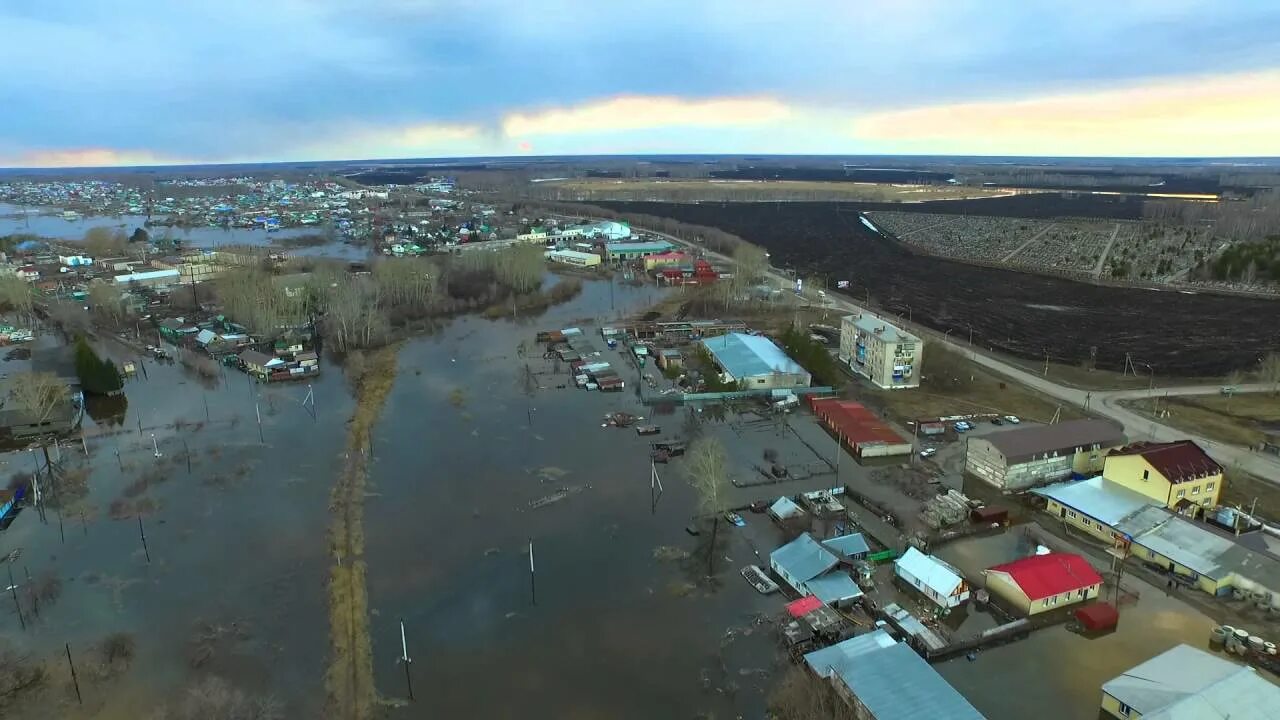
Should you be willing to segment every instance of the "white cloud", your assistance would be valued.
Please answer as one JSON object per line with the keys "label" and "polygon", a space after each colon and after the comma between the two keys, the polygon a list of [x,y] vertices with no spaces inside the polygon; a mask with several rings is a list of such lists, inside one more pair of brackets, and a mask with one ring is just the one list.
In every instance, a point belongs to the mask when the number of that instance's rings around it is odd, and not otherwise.
{"label": "white cloud", "polygon": [[788,118],[793,110],[783,102],[770,98],[724,98],[690,99],[660,96],[623,96],[588,102],[574,106],[508,114],[502,121],[502,132],[509,137],[586,134],[643,130],[672,127],[719,128],[773,123]]}

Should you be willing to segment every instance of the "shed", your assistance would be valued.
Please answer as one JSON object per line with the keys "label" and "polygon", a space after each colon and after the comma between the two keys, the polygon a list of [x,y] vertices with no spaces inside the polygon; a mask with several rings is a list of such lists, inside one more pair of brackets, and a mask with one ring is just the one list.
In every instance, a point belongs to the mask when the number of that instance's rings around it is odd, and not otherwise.
{"label": "shed", "polygon": [[1087,631],[1096,632],[1115,628],[1118,622],[1118,612],[1115,607],[1105,602],[1099,601],[1080,608],[1075,611],[1075,617]]}
{"label": "shed", "polygon": [[769,507],[768,513],[771,517],[780,522],[785,522],[802,517],[806,515],[806,511],[788,497],[781,497]]}
{"label": "shed", "polygon": [[806,589],[825,604],[837,607],[848,607],[862,598],[863,592],[846,572],[834,572],[812,579],[806,583]]}
{"label": "shed", "polygon": [[840,536],[822,541],[822,545],[836,554],[842,561],[849,562],[860,560],[866,557],[870,550],[868,543],[861,533],[854,533]]}
{"label": "shed", "polygon": [[799,618],[823,606],[823,602],[817,596],[809,595],[786,604],[786,611],[794,618]]}
{"label": "shed", "polygon": [[983,716],[956,690],[947,683],[924,659],[908,646],[898,643],[854,655],[841,662],[832,679],[840,692],[854,703],[856,717],[878,720],[984,720]]}

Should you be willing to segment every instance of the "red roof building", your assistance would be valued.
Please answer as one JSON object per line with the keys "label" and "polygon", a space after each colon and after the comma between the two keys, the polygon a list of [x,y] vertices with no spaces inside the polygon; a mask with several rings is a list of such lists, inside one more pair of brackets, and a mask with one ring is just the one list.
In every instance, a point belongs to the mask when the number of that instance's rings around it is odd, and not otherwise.
{"label": "red roof building", "polygon": [[1065,553],[1047,553],[996,566],[984,571],[988,591],[1002,598],[1027,615],[1032,615],[1059,607],[1080,602],[1097,596],[1101,588],[1102,578],[1085,559],[1078,555]]}
{"label": "red roof building", "polygon": [[1162,443],[1139,442],[1113,451],[1108,455],[1120,456],[1140,455],[1169,482],[1176,483],[1188,482],[1223,473],[1223,468],[1190,439],[1172,442]]}
{"label": "red roof building", "polygon": [[787,612],[794,618],[800,618],[815,610],[824,606],[824,604],[820,599],[813,595],[809,595],[794,601],[786,605]]}
{"label": "red roof building", "polygon": [[810,395],[808,401],[813,412],[832,433],[836,435],[842,445],[847,443],[858,457],[905,455],[911,452],[911,443],[890,427],[878,416],[860,403],[832,398],[820,398]]}

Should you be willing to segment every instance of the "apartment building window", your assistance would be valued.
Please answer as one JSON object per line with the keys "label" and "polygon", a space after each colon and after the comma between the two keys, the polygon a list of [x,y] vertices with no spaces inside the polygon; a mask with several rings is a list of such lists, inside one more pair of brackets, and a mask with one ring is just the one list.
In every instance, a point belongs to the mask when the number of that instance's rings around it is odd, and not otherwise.
{"label": "apartment building window", "polygon": [[1179,498],[1184,498],[1186,494],[1186,490],[1184,489],[1180,489],[1177,494],[1178,499]]}
{"label": "apartment building window", "polygon": [[1129,717],[1132,712],[1132,708],[1123,703],[1118,702],[1118,710],[1119,714],[1125,717]]}
{"label": "apartment building window", "polygon": [[1205,487],[1205,491],[1207,492],[1211,492],[1213,491],[1215,486],[1215,482],[1208,482]]}
{"label": "apartment building window", "polygon": [[1192,487],[1191,492],[1192,495],[1195,495],[1199,494],[1200,490],[1200,486],[1197,485]]}
{"label": "apartment building window", "polygon": [[1143,470],[1143,480],[1145,481],[1149,479],[1149,470]]}
{"label": "apartment building window", "polygon": [[1068,511],[1068,517],[1073,520],[1077,518],[1077,513],[1074,511]]}

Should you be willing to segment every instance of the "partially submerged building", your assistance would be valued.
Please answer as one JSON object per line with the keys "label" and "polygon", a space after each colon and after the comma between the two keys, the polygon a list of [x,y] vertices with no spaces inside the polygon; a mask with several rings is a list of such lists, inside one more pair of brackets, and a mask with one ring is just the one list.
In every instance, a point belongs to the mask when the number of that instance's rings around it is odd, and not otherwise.
{"label": "partially submerged building", "polygon": [[1101,709],[1112,716],[1124,720],[1271,720],[1280,715],[1280,687],[1259,676],[1256,670],[1181,643],[1161,654],[1132,668],[1102,685]]}
{"label": "partially submerged building", "polygon": [[839,357],[853,372],[866,378],[881,389],[903,389],[919,387],[924,343],[922,339],[880,318],[864,313],[843,317],[841,327]]}
{"label": "partially submerged building", "polygon": [[1087,601],[1098,596],[1103,579],[1083,557],[1069,553],[1049,553],[1024,558],[992,567],[984,571],[987,590],[1005,601],[1024,615],[1032,615]]}
{"label": "partially submerged building", "polygon": [[941,559],[923,553],[911,546],[904,554],[895,561],[895,572],[897,576],[941,608],[948,609],[956,607],[969,599],[970,593],[968,584],[958,570]]}
{"label": "partially submerged building", "polygon": [[992,433],[982,437],[968,437],[966,444],[965,471],[1003,490],[1022,490],[1033,486],[1067,479],[1074,474],[1087,475],[1101,472],[1107,451],[1124,445],[1125,439],[1122,428],[1112,422],[1096,419],[1082,419],[1041,426],[1026,426]]}
{"label": "partially submerged building", "polygon": [[811,381],[811,375],[768,338],[744,333],[729,333],[721,336],[701,340],[701,344],[711,356],[713,362],[726,377],[727,381],[741,384],[746,389],[762,389],[808,387]]}
{"label": "partially submerged building", "polygon": [[957,691],[946,682],[929,664],[907,645],[896,642],[882,630],[877,630],[805,655],[805,663],[815,674],[831,682],[838,695],[853,707],[856,716],[870,720],[983,720],[983,716]]}
{"label": "partially submerged building", "polygon": [[825,604],[839,607],[851,604],[861,598],[863,594],[849,574],[840,568],[841,556],[821,543],[817,542],[810,534],[805,533],[770,554],[770,569],[798,594],[815,596]]}

